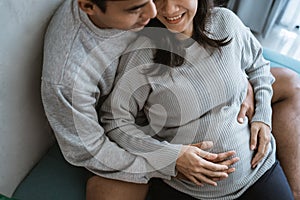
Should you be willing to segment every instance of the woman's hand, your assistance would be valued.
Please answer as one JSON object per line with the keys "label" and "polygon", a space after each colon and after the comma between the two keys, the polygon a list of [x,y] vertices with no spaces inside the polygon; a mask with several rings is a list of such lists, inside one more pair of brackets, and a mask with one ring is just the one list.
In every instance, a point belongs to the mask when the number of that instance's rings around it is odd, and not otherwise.
{"label": "woman's hand", "polygon": [[[257,150],[254,157],[251,162],[252,168],[255,168],[257,165],[263,158],[266,154],[268,150],[268,148],[271,138],[271,130],[269,126],[262,122],[254,122],[252,123],[251,124],[251,134],[250,149],[253,150]],[[258,143],[260,144],[257,145],[257,142]]]}
{"label": "woman's hand", "polygon": [[202,149],[207,149],[212,147],[212,142],[203,142],[198,144],[190,145],[184,145],[181,150],[180,155],[176,162],[176,168],[180,174],[179,178],[183,176],[182,175],[197,185],[202,186],[206,184],[217,186],[217,182],[215,181],[221,180],[228,177],[228,174],[233,172],[236,169],[228,167],[235,163],[240,159],[232,156],[236,155],[234,151],[230,151],[218,154],[210,153]]}

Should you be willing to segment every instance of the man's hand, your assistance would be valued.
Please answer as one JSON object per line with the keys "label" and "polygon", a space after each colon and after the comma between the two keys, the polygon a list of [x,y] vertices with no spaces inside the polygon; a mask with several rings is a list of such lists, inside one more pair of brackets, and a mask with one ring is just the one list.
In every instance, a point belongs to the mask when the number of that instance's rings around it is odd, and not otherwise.
{"label": "man's hand", "polygon": [[251,123],[251,135],[250,148],[251,150],[255,150],[257,147],[257,139],[259,143],[257,151],[254,157],[251,162],[252,168],[255,168],[257,165],[263,158],[266,154],[268,150],[269,143],[271,139],[271,131],[269,126],[261,122],[255,122]]}
{"label": "man's hand", "polygon": [[247,116],[250,122],[254,114],[255,104],[254,94],[253,89],[251,85],[248,80],[248,86],[247,95],[245,99],[242,103],[239,114],[238,115],[238,119],[237,117],[238,122],[242,124],[244,122],[244,118]]}
{"label": "man's hand", "polygon": [[228,174],[233,172],[236,169],[228,167],[235,163],[240,159],[236,157],[232,158],[235,154],[234,150],[218,154],[210,153],[201,149],[207,149],[212,147],[212,142],[203,142],[198,144],[190,145],[184,145],[181,150],[180,155],[176,162],[176,167],[180,174],[179,177],[182,177],[182,175],[197,185],[202,186],[206,184],[217,186],[217,182],[215,181],[221,180],[228,177]]}

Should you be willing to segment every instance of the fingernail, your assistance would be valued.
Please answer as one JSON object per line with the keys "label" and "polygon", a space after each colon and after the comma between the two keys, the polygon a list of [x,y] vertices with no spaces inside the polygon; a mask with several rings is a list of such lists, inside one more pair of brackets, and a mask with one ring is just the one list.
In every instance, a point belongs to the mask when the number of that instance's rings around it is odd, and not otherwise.
{"label": "fingernail", "polygon": [[251,147],[250,147],[252,151],[255,150],[255,145],[251,145]]}
{"label": "fingernail", "polygon": [[242,118],[238,118],[238,121],[241,123],[245,122],[244,121],[244,119]]}

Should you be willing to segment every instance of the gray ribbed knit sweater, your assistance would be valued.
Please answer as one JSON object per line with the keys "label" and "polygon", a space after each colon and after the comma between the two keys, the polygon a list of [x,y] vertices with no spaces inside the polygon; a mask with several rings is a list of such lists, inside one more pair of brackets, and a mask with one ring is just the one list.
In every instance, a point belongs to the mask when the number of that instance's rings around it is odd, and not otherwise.
{"label": "gray ribbed knit sweater", "polygon": [[[118,75],[118,81],[113,91],[102,107],[102,122],[110,137],[128,151],[146,158],[150,163],[157,162],[156,167],[163,168],[174,161],[165,159],[163,155],[167,148],[163,141],[167,141],[176,144],[189,144],[206,140],[214,141],[214,146],[211,151],[217,153],[235,149],[241,160],[233,166],[237,169],[227,179],[220,181],[217,187],[206,185],[200,188],[188,181],[175,178],[165,182],[178,190],[200,199],[235,199],[239,196],[265,173],[273,164],[275,160],[275,142],[273,136],[269,146],[268,153],[255,169],[250,168],[254,152],[250,150],[250,130],[247,121],[242,124],[237,123],[237,116],[241,104],[247,93],[247,77],[254,87],[256,103],[255,115],[252,121],[262,121],[271,127],[271,110],[272,84],[274,80],[269,70],[269,62],[263,59],[261,46],[251,33],[231,11],[223,8],[215,8],[208,27],[212,37],[221,38],[228,36],[233,39],[230,44],[211,54],[196,42],[186,48],[186,62],[183,66],[161,70],[165,67],[152,64],[152,51],[147,48],[154,47],[143,38],[139,38],[131,49],[138,47],[145,50],[136,51],[123,58],[120,63],[127,67]],[[149,120],[149,126],[143,127],[135,125],[135,119],[139,111],[143,111]]]}
{"label": "gray ribbed knit sweater", "polygon": [[[131,42],[135,40],[136,36],[134,33],[111,29],[100,29],[94,26],[85,13],[78,8],[77,0],[66,0],[53,17],[48,29],[45,40],[45,47],[42,83],[42,95],[44,108],[47,116],[63,154],[67,161],[74,165],[85,167],[92,172],[101,176],[133,182],[145,183],[152,177],[160,177],[165,179],[169,179],[175,175],[175,163],[160,170],[160,173],[156,173],[152,163],[148,163],[144,158],[135,156],[124,150],[107,138],[102,127],[99,123],[96,107],[101,104],[106,95],[111,91],[117,69],[119,58]],[[166,151],[164,155],[167,159],[175,160],[182,145],[169,145],[168,151]]]}

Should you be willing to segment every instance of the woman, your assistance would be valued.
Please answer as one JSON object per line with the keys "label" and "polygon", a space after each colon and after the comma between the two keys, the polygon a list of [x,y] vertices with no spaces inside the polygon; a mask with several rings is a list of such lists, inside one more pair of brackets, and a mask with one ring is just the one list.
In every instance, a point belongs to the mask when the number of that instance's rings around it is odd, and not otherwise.
{"label": "woman", "polygon": [[[132,49],[140,48],[141,50],[129,54],[127,59],[122,63],[128,67],[119,73],[118,81],[113,92],[102,107],[103,116],[102,121],[110,137],[124,148],[132,153],[142,156],[151,163],[155,163],[158,169],[171,164],[175,161],[163,161],[159,159],[160,152],[165,152],[164,141],[177,144],[186,144],[210,140],[214,142],[214,147],[210,150],[216,153],[235,149],[240,161],[234,165],[236,171],[223,180],[214,185],[200,184],[196,185],[178,177],[171,180],[156,181],[150,189],[150,196],[154,199],[255,199],[293,199],[289,186],[280,166],[275,158],[275,140],[271,135],[271,141],[264,159],[253,168],[250,161],[255,153],[254,149],[249,149],[250,131],[247,120],[242,125],[235,121],[241,104],[247,92],[247,78],[252,83],[255,92],[256,108],[255,114],[251,122],[251,129],[261,132],[270,133],[271,121],[271,105],[272,89],[271,85],[274,80],[269,70],[269,63],[263,59],[261,46],[250,32],[233,13],[224,8],[209,9],[209,1],[185,0],[155,0],[158,12],[157,17],[158,21],[151,24],[155,27],[165,26],[169,31],[155,28],[145,30],[145,34],[154,41],[155,46],[143,38],[136,42]],[[149,126],[141,127],[136,125],[135,120],[139,111],[143,111],[149,122]]]}

